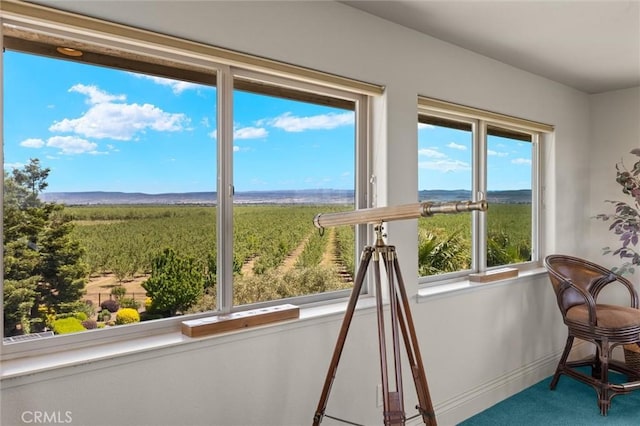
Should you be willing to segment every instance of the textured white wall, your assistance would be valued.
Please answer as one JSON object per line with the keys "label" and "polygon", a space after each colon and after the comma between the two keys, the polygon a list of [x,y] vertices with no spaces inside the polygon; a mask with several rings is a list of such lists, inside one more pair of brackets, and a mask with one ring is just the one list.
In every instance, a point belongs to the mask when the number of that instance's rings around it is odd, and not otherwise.
{"label": "textured white wall", "polygon": [[[611,92],[591,96],[591,120],[590,124],[591,154],[589,166],[590,200],[587,211],[588,216],[592,217],[599,213],[614,213],[613,204],[605,203],[604,200],[612,200],[632,202],[632,197],[622,193],[620,185],[616,183],[616,163],[623,160],[627,168],[631,168],[639,158],[629,153],[633,148],[640,148],[640,87]],[[606,246],[621,247],[618,238],[608,228],[611,222],[607,222],[591,219],[586,255],[591,259],[608,267],[619,266],[622,262],[619,258],[609,255],[603,256],[601,248]],[[630,278],[640,287],[640,269]]]}
{"label": "textured white wall", "polygon": [[[375,103],[376,165],[385,166],[378,170],[378,199],[389,205],[416,202],[417,174],[416,95],[424,95],[556,125],[556,135],[545,142],[546,251],[581,252],[591,222],[586,213],[575,211],[589,201],[590,145],[589,97],[578,91],[387,22],[335,2],[164,2],[48,1],[44,3],[102,18],[384,85],[387,93]],[[341,319],[340,315],[195,342],[191,344],[2,381],[1,424],[18,424],[22,410],[72,410],[75,425],[138,425],[295,425],[311,423]],[[431,392],[441,425],[456,423],[548,373],[564,343],[564,333],[547,278],[539,277],[434,298],[412,306]],[[366,424],[381,424],[380,409],[375,407],[375,387],[379,379],[373,312],[363,311],[353,324],[327,412]],[[390,243],[397,245],[409,295],[417,292],[416,274],[405,272],[417,270],[415,221],[390,223]],[[405,387],[411,395],[411,381],[406,379]]]}

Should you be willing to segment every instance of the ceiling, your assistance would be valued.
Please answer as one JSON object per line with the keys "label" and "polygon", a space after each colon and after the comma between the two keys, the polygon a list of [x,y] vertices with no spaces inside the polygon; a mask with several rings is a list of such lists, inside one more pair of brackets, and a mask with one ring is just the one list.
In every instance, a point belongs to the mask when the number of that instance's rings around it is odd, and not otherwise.
{"label": "ceiling", "polygon": [[640,86],[640,0],[603,0],[597,1],[575,0],[514,0],[510,1],[410,0],[379,1],[358,0],[341,2],[352,7],[513,66],[567,85],[590,94]]}

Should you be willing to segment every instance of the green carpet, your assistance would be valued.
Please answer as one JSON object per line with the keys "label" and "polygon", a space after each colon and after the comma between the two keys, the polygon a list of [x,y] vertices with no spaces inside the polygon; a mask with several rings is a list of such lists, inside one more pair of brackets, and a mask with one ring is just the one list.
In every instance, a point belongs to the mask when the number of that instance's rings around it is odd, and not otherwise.
{"label": "green carpet", "polygon": [[[511,397],[460,423],[459,426],[534,425],[555,426],[614,425],[618,426],[629,425],[640,426],[640,390],[624,395],[618,395],[612,399],[611,406],[606,417],[600,415],[597,403],[597,394],[593,388],[567,376],[561,375],[557,388],[553,391],[548,388],[552,377],[547,378]],[[624,376],[620,376],[619,382],[624,381]]]}

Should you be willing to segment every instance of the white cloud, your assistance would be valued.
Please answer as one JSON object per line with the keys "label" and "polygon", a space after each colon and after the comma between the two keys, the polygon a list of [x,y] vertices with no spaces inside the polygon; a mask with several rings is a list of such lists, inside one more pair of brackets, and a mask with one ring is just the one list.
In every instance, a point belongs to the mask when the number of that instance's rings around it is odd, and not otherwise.
{"label": "white cloud", "polygon": [[467,148],[465,145],[454,143],[456,142],[451,142],[445,146],[449,147],[450,149],[461,150],[463,151],[468,149]]}
{"label": "white cloud", "polygon": [[[97,144],[86,140],[76,136],[53,136],[46,141],[36,138],[26,139],[20,143],[21,146],[29,148],[41,148],[46,146],[56,148],[60,150],[59,153],[68,155],[89,153],[94,154],[99,154],[96,150]],[[115,150],[112,144],[107,146],[111,150]]]}
{"label": "white cloud", "polygon": [[117,101],[126,101],[126,95],[112,95],[98,88],[97,86],[91,85],[76,84],[69,89],[69,92],[75,92],[86,95],[88,96],[87,103],[92,104],[97,104],[110,102]]}
{"label": "white cloud", "polygon": [[305,117],[301,117],[293,116],[289,111],[277,117],[266,121],[272,126],[290,132],[299,132],[307,130],[322,130],[333,129],[341,126],[352,125],[354,122],[354,112],[336,113],[331,113]]}
{"label": "white cloud", "polygon": [[105,102],[93,105],[85,114],[78,118],[72,119],[64,119],[51,125],[49,130],[56,132],[69,132],[92,138],[108,138],[118,140],[132,140],[137,133],[150,129],[161,132],[171,132],[183,130],[190,120],[182,113],[168,113],[150,104],[129,104]]}
{"label": "white cloud", "polygon": [[160,77],[140,74],[135,74],[131,73],[136,77],[145,79],[150,80],[156,84],[170,87],[173,93],[177,95],[181,94],[183,91],[187,90],[198,89],[202,87],[201,85],[193,83]]}
{"label": "white cloud", "polygon": [[418,130],[429,129],[433,129],[436,127],[433,125],[419,122],[418,125]]}
{"label": "white cloud", "polygon": [[19,145],[23,147],[30,148],[39,148],[44,147],[45,143],[42,139],[36,138],[31,138],[21,141]]}
{"label": "white cloud", "polygon": [[419,162],[419,168],[423,169],[432,170],[443,172],[452,172],[459,171],[472,170],[469,164],[465,162],[457,160],[452,160],[446,159],[448,160],[427,161]]}
{"label": "white cloud", "polygon": [[245,127],[239,128],[234,129],[233,139],[249,139],[264,138],[268,136],[268,132],[265,128],[259,127]]}
{"label": "white cloud", "polygon": [[75,136],[56,136],[49,138],[46,145],[50,147],[58,148],[62,154],[70,155],[75,154],[85,154],[83,153],[99,154],[96,150],[97,144]]}
{"label": "white cloud", "polygon": [[233,147],[233,152],[238,152],[242,149],[239,146],[235,145]]}
{"label": "white cloud", "polygon": [[427,148],[423,148],[425,149],[419,149],[418,151],[418,155],[421,156],[425,156],[431,158],[446,158],[448,157],[444,154],[440,152],[435,149]]}
{"label": "white cloud", "polygon": [[490,156],[505,157],[509,155],[507,152],[503,152],[492,150],[487,150],[487,155]]}
{"label": "white cloud", "polygon": [[23,168],[25,164],[15,162],[17,163],[5,163],[4,165],[4,169],[6,170],[10,170]]}
{"label": "white cloud", "polygon": [[516,158],[511,161],[512,164],[520,164],[531,165],[531,159],[523,158]]}

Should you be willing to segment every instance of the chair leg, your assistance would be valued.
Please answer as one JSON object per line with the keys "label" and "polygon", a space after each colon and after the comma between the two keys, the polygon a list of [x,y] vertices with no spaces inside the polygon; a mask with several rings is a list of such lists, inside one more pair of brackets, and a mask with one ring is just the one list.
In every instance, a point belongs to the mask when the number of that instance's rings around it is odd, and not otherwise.
{"label": "chair leg", "polygon": [[608,366],[610,351],[608,339],[604,338],[597,346],[597,351],[599,354],[599,363],[600,372],[598,394],[599,399],[598,404],[600,409],[601,415],[606,416],[610,406],[611,398],[608,377],[609,368]]}
{"label": "chair leg", "polygon": [[602,366],[601,351],[601,347],[599,343],[596,343],[596,349],[595,353],[591,367],[591,376],[597,380],[601,380],[602,374]]}
{"label": "chair leg", "polygon": [[556,371],[550,384],[550,389],[555,390],[561,374],[566,368],[566,362],[569,354],[571,350],[574,339],[573,335],[569,335],[562,355],[557,367]]}

